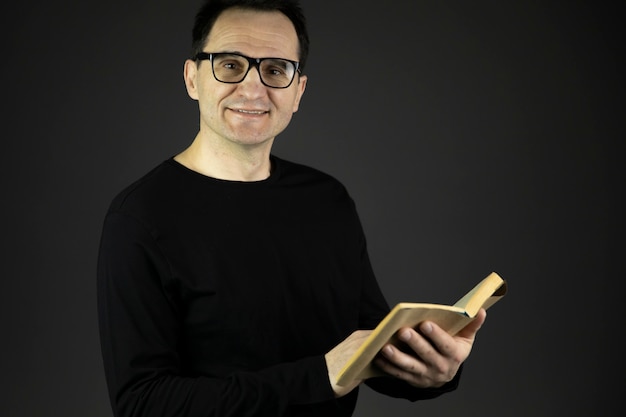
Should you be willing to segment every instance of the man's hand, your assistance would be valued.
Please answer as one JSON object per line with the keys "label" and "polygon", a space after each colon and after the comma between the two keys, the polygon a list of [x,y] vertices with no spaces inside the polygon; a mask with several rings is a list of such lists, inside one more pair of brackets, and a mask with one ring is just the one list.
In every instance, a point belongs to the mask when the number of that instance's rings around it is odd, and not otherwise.
{"label": "man's hand", "polygon": [[375,363],[379,367],[390,375],[406,381],[413,386],[421,388],[434,387],[440,387],[454,378],[460,366],[469,356],[476,334],[486,319],[486,311],[482,308],[476,318],[455,336],[451,336],[432,322],[425,322],[420,324],[417,331],[411,328],[401,328],[397,334],[399,339],[405,343],[411,352],[407,354],[391,344],[385,345]]}
{"label": "man's hand", "polygon": [[[455,336],[451,336],[432,322],[421,323],[418,330],[410,328],[403,328],[398,331],[398,336],[407,346],[411,352],[407,353],[390,344],[385,345],[376,359],[375,364],[390,375],[403,380],[416,387],[422,388],[439,387],[452,380],[458,371],[459,367],[468,357],[478,331],[486,319],[486,311],[482,308],[476,318]],[[325,355],[329,378],[332,387],[337,397],[345,396],[363,381],[355,380],[345,386],[340,386],[335,384],[338,374],[356,351],[370,334],[371,330],[356,331]]]}

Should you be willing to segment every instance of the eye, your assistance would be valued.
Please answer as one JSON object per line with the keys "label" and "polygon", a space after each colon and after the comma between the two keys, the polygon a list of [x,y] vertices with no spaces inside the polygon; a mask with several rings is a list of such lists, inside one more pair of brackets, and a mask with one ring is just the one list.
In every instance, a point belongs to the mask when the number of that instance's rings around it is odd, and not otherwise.
{"label": "eye", "polygon": [[229,61],[222,61],[220,64],[221,67],[225,69],[234,70],[238,70],[242,68],[242,67],[241,63],[236,61],[231,60]]}
{"label": "eye", "polygon": [[247,67],[247,61],[239,57],[232,55],[221,55],[215,57],[214,62],[214,67],[220,71],[237,72],[245,71]]}
{"label": "eye", "polygon": [[285,72],[284,68],[274,67],[269,67],[271,68],[266,68],[265,72],[270,75],[277,76],[281,76],[286,74],[286,70]]}
{"label": "eye", "polygon": [[282,60],[268,60],[263,62],[263,73],[268,76],[275,77],[289,77],[293,71],[293,64],[288,61]]}

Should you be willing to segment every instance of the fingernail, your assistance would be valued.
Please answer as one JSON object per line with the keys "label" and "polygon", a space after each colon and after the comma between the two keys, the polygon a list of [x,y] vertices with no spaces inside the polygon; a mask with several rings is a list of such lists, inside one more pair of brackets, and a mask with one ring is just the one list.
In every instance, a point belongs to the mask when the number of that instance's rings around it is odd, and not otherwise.
{"label": "fingernail", "polygon": [[401,332],[399,336],[400,340],[406,342],[410,340],[412,335],[411,336],[411,332],[407,330]]}
{"label": "fingernail", "polygon": [[421,329],[423,332],[428,334],[432,332],[432,324],[428,322],[425,322],[421,327]]}
{"label": "fingernail", "polygon": [[383,348],[383,353],[384,355],[389,357],[393,356],[393,349],[388,345]]}

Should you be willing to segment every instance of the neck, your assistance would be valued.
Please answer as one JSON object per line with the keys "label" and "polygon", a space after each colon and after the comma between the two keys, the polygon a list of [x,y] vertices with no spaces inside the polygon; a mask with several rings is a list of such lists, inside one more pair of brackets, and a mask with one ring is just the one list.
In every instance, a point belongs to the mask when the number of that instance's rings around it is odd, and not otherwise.
{"label": "neck", "polygon": [[190,169],[207,176],[214,178],[233,181],[260,181],[268,178],[271,171],[270,153],[271,143],[248,145],[230,144],[230,146],[216,146],[203,139],[199,133],[189,147],[173,159]]}

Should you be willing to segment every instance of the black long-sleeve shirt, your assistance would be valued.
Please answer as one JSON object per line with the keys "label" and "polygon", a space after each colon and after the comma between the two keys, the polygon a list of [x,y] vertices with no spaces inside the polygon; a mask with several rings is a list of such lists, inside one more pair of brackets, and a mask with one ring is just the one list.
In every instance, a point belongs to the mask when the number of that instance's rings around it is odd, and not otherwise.
{"label": "black long-sleeve shirt", "polygon": [[[115,197],[104,220],[98,266],[98,307],[104,367],[114,412],[117,417],[214,416],[351,416],[358,391],[336,400],[328,380],[324,354],[353,331],[375,327],[389,310],[369,264],[364,236],[353,201],[339,181],[316,170],[272,157],[273,172],[267,180],[254,182],[224,181],[203,176],[169,159]],[[456,386],[456,381],[438,390],[418,390],[390,378],[368,380],[373,388],[387,394],[414,400],[436,396]]]}

